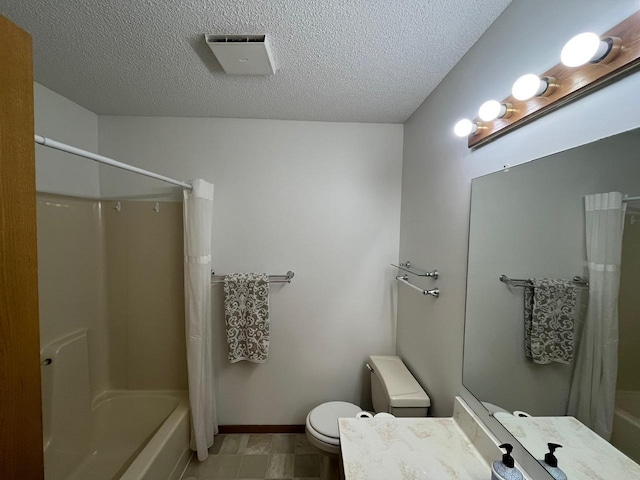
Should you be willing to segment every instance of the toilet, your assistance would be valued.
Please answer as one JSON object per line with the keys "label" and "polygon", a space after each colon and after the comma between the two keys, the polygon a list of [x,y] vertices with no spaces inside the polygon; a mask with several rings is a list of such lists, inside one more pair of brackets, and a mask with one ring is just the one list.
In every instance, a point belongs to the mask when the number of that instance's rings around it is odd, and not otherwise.
{"label": "toilet", "polygon": [[[371,355],[367,365],[370,370],[372,402],[376,413],[385,412],[397,417],[426,417],[431,400],[398,356],[389,356]],[[340,450],[338,418],[354,418],[362,410],[359,406],[348,402],[340,401],[332,401],[321,404],[309,412],[306,419],[306,434],[311,444],[330,456],[338,455]],[[361,421],[371,421],[366,418]]]}

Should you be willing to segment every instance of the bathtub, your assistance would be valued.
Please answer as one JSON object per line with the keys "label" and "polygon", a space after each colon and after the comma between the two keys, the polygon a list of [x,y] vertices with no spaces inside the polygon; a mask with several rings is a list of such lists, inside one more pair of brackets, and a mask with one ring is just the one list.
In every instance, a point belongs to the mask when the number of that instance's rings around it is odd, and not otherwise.
{"label": "bathtub", "polygon": [[611,442],[614,446],[638,463],[640,463],[640,392],[628,391],[618,391],[616,394],[616,401]]}
{"label": "bathtub", "polygon": [[44,365],[42,373],[45,480],[176,480],[180,478],[191,456],[189,448],[190,426],[188,399],[186,391],[152,391],[112,390],[103,392],[90,399],[86,330],[81,330],[60,339],[45,347],[41,353]]}
{"label": "bathtub", "polygon": [[[56,448],[51,452],[45,449],[45,480],[110,480],[114,479],[129,480],[176,480],[180,478],[191,456],[189,448],[189,410],[186,392],[144,391],[108,391],[98,396],[94,402],[90,440],[73,466],[65,462],[57,462],[54,456]],[[56,446],[54,441],[48,447]]]}

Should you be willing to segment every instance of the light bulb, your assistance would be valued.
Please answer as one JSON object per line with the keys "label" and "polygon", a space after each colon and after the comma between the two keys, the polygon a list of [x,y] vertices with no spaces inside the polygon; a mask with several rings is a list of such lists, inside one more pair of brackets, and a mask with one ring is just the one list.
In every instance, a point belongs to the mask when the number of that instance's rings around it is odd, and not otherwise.
{"label": "light bulb", "polygon": [[529,99],[543,94],[547,90],[548,84],[547,80],[541,79],[536,74],[525,74],[517,79],[512,88],[512,94],[515,99],[522,101],[529,100]]}
{"label": "light bulb", "polygon": [[507,105],[501,103],[495,100],[489,100],[482,104],[479,110],[479,118],[484,121],[492,121],[498,118],[504,117],[507,112]]}
{"label": "light bulb", "polygon": [[471,133],[475,133],[478,129],[478,125],[475,123],[467,119],[462,119],[455,124],[454,129],[454,133],[459,137],[465,137],[471,134]]}
{"label": "light bulb", "polygon": [[577,35],[572,38],[566,43],[561,52],[561,62],[568,67],[577,67],[592,61],[597,62],[607,56],[612,46],[606,41],[601,40],[597,34],[589,32],[585,32]]}

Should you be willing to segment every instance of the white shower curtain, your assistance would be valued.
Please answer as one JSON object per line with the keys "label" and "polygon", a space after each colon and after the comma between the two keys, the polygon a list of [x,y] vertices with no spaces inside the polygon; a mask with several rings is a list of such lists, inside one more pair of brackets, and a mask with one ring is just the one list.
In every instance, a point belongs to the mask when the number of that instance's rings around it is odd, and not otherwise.
{"label": "white shower curtain", "polygon": [[208,457],[208,449],[213,443],[213,439],[218,430],[215,408],[212,355],[211,290],[211,247],[212,229],[213,185],[200,179],[190,182],[193,187],[192,191],[184,190],[184,239],[185,261],[184,269],[187,358],[189,391],[192,424],[191,449],[197,452],[197,457],[201,461]]}
{"label": "white shower curtain", "polygon": [[614,408],[617,372],[618,338],[618,301],[622,242],[625,207],[622,194],[618,192],[602,193],[585,196],[587,264],[589,285],[589,297],[586,317],[579,341],[576,361],[568,403],[568,414],[574,416],[606,440],[610,439],[612,428]]}

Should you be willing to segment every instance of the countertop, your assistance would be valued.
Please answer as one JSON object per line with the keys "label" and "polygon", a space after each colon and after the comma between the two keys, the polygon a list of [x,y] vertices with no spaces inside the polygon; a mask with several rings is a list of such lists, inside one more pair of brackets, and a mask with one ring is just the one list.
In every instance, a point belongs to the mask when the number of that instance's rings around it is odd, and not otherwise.
{"label": "countertop", "polygon": [[495,415],[496,417],[522,445],[538,459],[544,458],[547,442],[552,442],[564,445],[554,453],[558,459],[558,465],[566,474],[569,479],[599,480],[624,479],[640,479],[640,466],[573,417],[516,417]]}
{"label": "countertop", "polygon": [[488,480],[491,476],[491,469],[453,418],[375,418],[369,419],[339,418],[340,440],[345,480]]}

